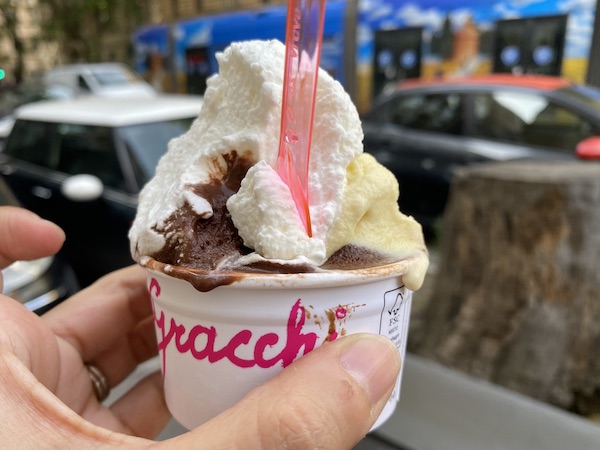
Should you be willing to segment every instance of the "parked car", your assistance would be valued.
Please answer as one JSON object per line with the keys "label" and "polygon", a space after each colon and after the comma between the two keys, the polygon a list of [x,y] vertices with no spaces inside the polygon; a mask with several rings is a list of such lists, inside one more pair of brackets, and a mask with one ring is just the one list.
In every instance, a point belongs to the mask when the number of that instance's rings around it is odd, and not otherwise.
{"label": "parked car", "polygon": [[377,99],[368,115],[364,116],[365,149],[396,174],[401,187],[400,202],[401,211],[414,216],[429,229],[443,213],[454,173],[458,167],[476,163],[522,159],[573,160],[579,158],[600,159],[600,90],[592,87],[574,84],[558,77],[498,75],[487,76],[426,81],[406,81]]}
{"label": "parked car", "polygon": [[152,176],[158,160],[166,150],[169,140],[184,133],[201,110],[202,98],[195,96],[162,95],[154,98],[114,99],[91,97],[51,102],[40,102],[24,106],[17,111],[16,121],[0,157],[0,170],[22,204],[27,208],[56,223],[65,230],[67,237],[63,252],[66,259],[73,267],[83,287],[105,273],[132,263],[129,248],[127,233],[135,215],[139,190]]}
{"label": "parked car", "polygon": [[118,63],[88,63],[84,64],[72,64],[55,67],[44,74],[43,79],[44,85],[49,89],[60,87],[69,89],[74,96],[83,95],[94,95],[114,97],[128,96],[143,97],[152,97],[157,95],[156,90],[126,65]]}
{"label": "parked car", "polygon": [[[30,310],[39,314],[47,311],[78,291],[79,286],[72,268],[59,257],[52,256],[30,261],[17,261],[2,270],[2,274],[4,287],[2,293],[22,303]],[[18,201],[2,177],[0,177],[0,206],[19,206]]]}

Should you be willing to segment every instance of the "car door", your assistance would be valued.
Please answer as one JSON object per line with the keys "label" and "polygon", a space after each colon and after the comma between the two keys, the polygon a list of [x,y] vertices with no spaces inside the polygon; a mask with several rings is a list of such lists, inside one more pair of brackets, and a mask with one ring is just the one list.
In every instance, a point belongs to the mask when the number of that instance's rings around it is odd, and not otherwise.
{"label": "car door", "polygon": [[463,132],[464,99],[460,93],[450,92],[415,92],[395,96],[376,110],[364,121],[365,139],[365,150],[371,153],[395,174],[401,184],[400,205],[403,212],[413,215],[425,225],[430,225],[441,215],[446,204],[451,179],[455,168],[466,163],[468,156],[464,151]]}
{"label": "car door", "polygon": [[[86,285],[107,272],[132,263],[128,245],[127,232],[135,215],[136,197],[127,191],[120,160],[114,145],[114,133],[113,128],[69,123],[43,123],[30,121],[18,126],[16,137],[12,135],[7,146],[7,154],[10,159],[3,166],[3,172],[24,206],[59,225],[65,230],[67,237],[63,252],[73,266],[82,285]],[[73,176],[83,174],[93,175],[102,182],[101,197],[83,200],[65,193],[63,188],[68,180],[73,180]],[[29,150],[25,143],[29,141],[27,137],[31,130],[39,128],[45,132],[38,132],[39,138],[37,148]]]}

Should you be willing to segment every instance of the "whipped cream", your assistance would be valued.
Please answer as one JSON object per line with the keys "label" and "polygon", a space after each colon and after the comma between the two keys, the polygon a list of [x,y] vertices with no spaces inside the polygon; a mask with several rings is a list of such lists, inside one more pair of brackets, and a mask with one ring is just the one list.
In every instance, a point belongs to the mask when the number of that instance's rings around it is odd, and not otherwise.
{"label": "whipped cream", "polygon": [[[218,56],[219,73],[208,80],[203,106],[198,118],[186,134],[171,141],[167,153],[161,158],[154,177],[140,193],[138,212],[130,232],[132,254],[136,259],[159,251],[165,243],[163,232],[166,219],[186,202],[202,217],[210,217],[211,206],[193,193],[193,185],[210,182],[225,170],[226,166],[222,156],[234,151],[247,154],[271,167],[275,166],[278,150],[285,49],[281,41],[267,41],[250,41],[234,43]],[[310,205],[314,239],[310,244],[304,239],[286,239],[283,246],[282,235],[292,236],[286,232],[273,233],[279,224],[300,220],[293,204],[283,210],[281,200],[270,195],[261,195],[252,202],[233,199],[228,203],[236,228],[250,247],[259,246],[261,254],[270,259],[288,260],[298,258],[319,265],[325,260],[324,240],[337,214],[345,183],[346,167],[351,159],[362,152],[362,130],[358,114],[351,100],[341,85],[321,69],[319,76],[309,171]],[[261,227],[260,238],[251,238],[256,232],[257,211],[239,209],[252,203],[271,212]],[[293,236],[306,235],[301,224],[295,228]],[[244,190],[238,196],[255,195]],[[287,186],[279,184],[275,189],[286,190]],[[247,182],[246,187],[257,184]],[[289,191],[283,194],[291,197]]]}

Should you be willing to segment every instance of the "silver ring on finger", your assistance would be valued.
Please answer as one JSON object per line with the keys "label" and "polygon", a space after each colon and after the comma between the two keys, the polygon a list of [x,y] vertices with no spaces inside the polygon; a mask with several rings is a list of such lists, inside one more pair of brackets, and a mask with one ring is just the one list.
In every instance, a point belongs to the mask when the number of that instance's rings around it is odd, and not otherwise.
{"label": "silver ring on finger", "polygon": [[110,393],[110,388],[108,380],[101,370],[95,365],[90,363],[84,363],[85,366],[90,376],[91,381],[93,390],[98,402],[102,402],[107,398]]}

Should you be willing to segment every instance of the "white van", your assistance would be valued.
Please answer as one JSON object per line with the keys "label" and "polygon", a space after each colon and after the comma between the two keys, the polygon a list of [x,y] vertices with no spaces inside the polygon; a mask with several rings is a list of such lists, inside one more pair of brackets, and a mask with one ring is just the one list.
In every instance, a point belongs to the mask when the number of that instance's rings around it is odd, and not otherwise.
{"label": "white van", "polygon": [[149,97],[157,94],[154,88],[124,64],[116,63],[97,63],[93,64],[75,64],[60,66],[50,70],[44,75],[43,81],[47,89],[68,89],[74,96],[87,95],[97,95],[107,97],[136,96]]}

